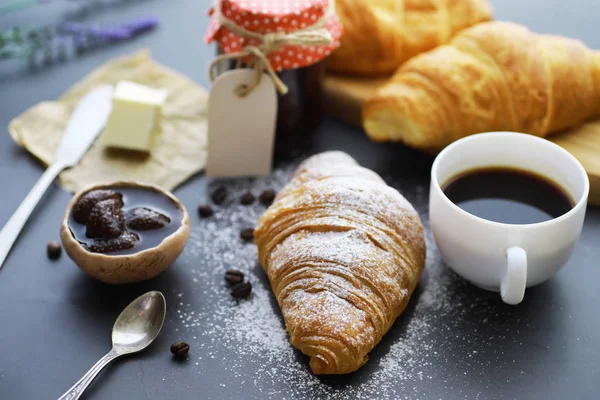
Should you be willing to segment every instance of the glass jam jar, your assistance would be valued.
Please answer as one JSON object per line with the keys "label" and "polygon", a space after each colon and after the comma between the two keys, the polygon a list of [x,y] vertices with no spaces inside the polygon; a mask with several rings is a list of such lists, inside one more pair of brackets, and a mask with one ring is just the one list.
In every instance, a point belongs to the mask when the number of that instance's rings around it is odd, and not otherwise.
{"label": "glass jam jar", "polygon": [[[265,55],[279,78],[287,88],[287,93],[278,93],[278,105],[276,126],[275,153],[276,158],[286,157],[308,145],[323,116],[323,95],[327,56],[338,47],[342,29],[331,0],[287,0],[285,7],[274,1],[263,0],[253,3],[241,0],[222,0],[217,2],[218,10],[211,10],[211,23],[205,39],[207,43],[217,41],[217,55],[243,52],[245,46],[254,46],[259,47],[265,42],[258,37],[275,33],[283,35],[279,39],[282,44]],[[292,45],[285,42],[287,36],[305,32],[316,33],[330,38],[329,42],[316,44],[309,41],[301,46],[296,39]],[[242,61],[248,61],[248,56],[236,61],[223,62],[219,72],[239,66],[247,67]],[[268,74],[264,74],[264,79],[270,79]]]}
{"label": "glass jam jar", "polygon": [[[276,72],[278,76],[288,89],[286,94],[277,93],[277,101],[278,107],[277,112],[275,146],[275,156],[284,158],[296,151],[307,147],[324,115],[323,110],[323,96],[326,66],[326,60],[322,60],[314,64],[306,67]],[[225,64],[221,71],[236,68],[235,62],[230,61]],[[218,47],[217,54],[223,54],[222,50]],[[269,79],[265,74],[264,79]]]}

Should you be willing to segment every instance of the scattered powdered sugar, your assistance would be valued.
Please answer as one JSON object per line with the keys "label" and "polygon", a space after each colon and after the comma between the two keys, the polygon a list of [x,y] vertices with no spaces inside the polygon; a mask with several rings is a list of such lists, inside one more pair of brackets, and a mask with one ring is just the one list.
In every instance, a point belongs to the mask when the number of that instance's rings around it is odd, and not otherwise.
{"label": "scattered powdered sugar", "polygon": [[[215,207],[215,216],[195,222],[182,260],[190,271],[194,297],[202,301],[191,304],[186,293],[177,293],[180,302],[176,310],[177,328],[194,349],[194,366],[200,373],[208,369],[214,358],[227,354],[227,361],[219,364],[224,370],[220,384],[244,392],[244,388],[260,389],[260,398],[289,399],[319,399],[423,398],[427,380],[435,379],[432,364],[443,364],[450,368],[472,372],[477,364],[462,365],[463,361],[454,359],[451,349],[470,340],[467,334],[457,338],[458,325],[462,323],[460,315],[470,311],[462,304],[460,286],[465,284],[442,264],[428,228],[427,189],[422,182],[396,182],[386,179],[389,184],[399,190],[417,209],[426,228],[427,264],[418,287],[407,309],[371,353],[369,362],[356,373],[338,377],[316,377],[309,370],[307,357],[302,356],[289,343],[281,315],[265,274],[258,263],[256,246],[240,239],[240,228],[253,227],[266,208],[258,202],[250,206],[239,205],[240,195],[250,188],[257,197],[264,188],[280,189],[289,180],[297,162],[278,169],[269,177],[250,180],[231,180],[217,183],[227,186],[229,197],[222,206]],[[238,269],[244,272],[253,286],[251,298],[237,301],[231,297],[224,281],[224,272],[229,269]],[[465,386],[448,375],[442,386],[447,392],[461,393]],[[476,353],[471,362],[479,362]]]}

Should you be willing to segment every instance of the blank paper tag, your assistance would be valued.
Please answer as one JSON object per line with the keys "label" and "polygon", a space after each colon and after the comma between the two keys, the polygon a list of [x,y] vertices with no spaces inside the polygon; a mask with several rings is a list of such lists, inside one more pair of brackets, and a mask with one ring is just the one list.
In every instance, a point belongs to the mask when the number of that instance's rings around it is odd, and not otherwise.
{"label": "blank paper tag", "polygon": [[235,69],[223,73],[216,78],[210,91],[208,107],[208,155],[206,169],[207,176],[216,177],[244,177],[265,175],[271,173],[277,110],[277,98],[275,86],[272,81],[267,75],[263,76],[259,85],[245,97],[239,97],[233,92],[239,84],[248,84],[254,81],[256,72],[251,69]]}

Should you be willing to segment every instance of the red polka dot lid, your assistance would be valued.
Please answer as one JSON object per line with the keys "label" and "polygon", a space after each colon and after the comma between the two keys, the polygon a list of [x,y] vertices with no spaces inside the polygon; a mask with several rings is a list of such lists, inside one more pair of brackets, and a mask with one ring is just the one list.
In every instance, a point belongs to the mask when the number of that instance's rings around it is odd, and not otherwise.
{"label": "red polka dot lid", "polygon": [[[286,45],[279,48],[267,55],[272,67],[277,71],[309,66],[323,59],[339,46],[339,40],[342,34],[342,26],[335,12],[331,12],[330,7],[334,7],[333,0],[221,0],[216,3],[223,16],[245,30],[262,34],[278,32],[292,33],[301,30],[309,28],[326,16],[323,27],[332,35],[333,42],[327,45],[311,46]],[[228,53],[236,53],[241,51],[244,47],[249,45],[256,46],[261,44],[258,39],[248,38],[233,32],[221,24],[215,10],[211,9],[209,13],[211,20],[205,38],[206,43],[210,43],[216,40],[223,52]]]}

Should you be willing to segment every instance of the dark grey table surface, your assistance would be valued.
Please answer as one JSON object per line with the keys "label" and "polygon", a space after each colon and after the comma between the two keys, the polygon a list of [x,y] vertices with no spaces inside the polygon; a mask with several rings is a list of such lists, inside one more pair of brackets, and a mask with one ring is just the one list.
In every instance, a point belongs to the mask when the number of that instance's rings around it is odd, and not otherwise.
{"label": "dark grey table surface", "polygon": [[[0,400],[56,399],[110,348],[110,328],[123,306],[147,290],[161,290],[167,298],[169,315],[159,339],[145,352],[116,362],[95,381],[85,398],[106,399],[339,398],[384,398],[452,399],[456,398],[597,399],[600,395],[600,314],[597,307],[600,276],[600,209],[589,208],[581,240],[570,262],[551,280],[527,291],[525,301],[517,307],[504,306],[495,295],[469,286],[443,266],[430,240],[429,263],[409,308],[372,353],[370,362],[358,372],[346,377],[314,378],[308,371],[306,360],[287,345],[276,305],[255,259],[255,250],[238,242],[237,227],[254,222],[263,209],[257,205],[244,210],[230,202],[213,222],[199,221],[194,211],[211,182],[200,175],[174,191],[192,212],[193,235],[183,255],[167,272],[149,282],[124,286],[103,285],[89,278],[64,255],[58,262],[50,262],[45,255],[45,243],[58,237],[58,225],[71,194],[52,186],[27,225],[0,273]],[[91,10],[87,20],[115,22],[142,15],[159,15],[161,24],[158,30],[128,43],[95,51],[61,64],[31,72],[19,62],[0,63],[0,125],[7,126],[10,119],[39,101],[54,98],[100,63],[142,47],[149,48],[156,59],[207,86],[206,68],[214,50],[200,41],[207,24],[206,10],[210,0],[129,1]],[[319,129],[308,153],[340,148],[355,156],[360,163],[377,171],[414,202],[427,224],[427,185],[431,159],[397,145],[371,143],[362,132],[328,119]],[[590,47],[600,48],[600,9],[596,0],[495,0],[496,18],[523,23],[535,30],[582,38]],[[0,137],[0,224],[7,220],[43,171],[40,164],[12,142],[5,128]],[[85,2],[56,2],[52,5],[0,17],[0,30],[19,24],[26,26],[55,22],[64,16],[65,8],[76,9]],[[222,280],[222,271],[231,266],[245,269],[254,281],[255,297],[238,305],[231,301]],[[236,193],[247,187],[256,189],[280,183],[287,173],[279,171],[273,180],[224,182]],[[170,344],[179,338],[190,342],[192,349],[187,360],[174,361],[169,351]]]}

